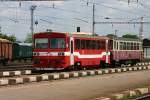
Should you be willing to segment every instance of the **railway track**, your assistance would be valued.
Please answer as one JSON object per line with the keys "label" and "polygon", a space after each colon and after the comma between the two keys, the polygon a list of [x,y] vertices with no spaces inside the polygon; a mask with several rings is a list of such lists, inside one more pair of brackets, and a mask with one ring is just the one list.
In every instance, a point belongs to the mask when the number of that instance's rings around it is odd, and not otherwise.
{"label": "railway track", "polygon": [[0,72],[5,71],[9,71],[22,70],[32,70],[32,68],[33,70],[32,65],[15,65],[11,66],[0,66]]}
{"label": "railway track", "polygon": [[147,95],[143,95],[132,100],[150,100],[150,94],[145,94]]}
{"label": "railway track", "polygon": [[[150,63],[140,63],[142,64],[137,64],[137,65],[133,67],[117,68],[100,69],[90,70],[71,71],[69,72],[60,72],[44,73],[45,74],[37,73],[31,73],[31,70],[28,70],[28,74],[22,74],[24,73],[23,71],[25,70],[20,70],[20,72],[18,71],[2,71],[0,74],[6,74],[2,76],[1,75],[0,82],[0,86],[12,85],[21,84],[36,82],[47,81],[54,80],[65,79],[74,78],[83,77],[99,75],[110,74],[118,73],[129,72],[135,71],[150,70]],[[19,73],[21,74],[18,74]]]}

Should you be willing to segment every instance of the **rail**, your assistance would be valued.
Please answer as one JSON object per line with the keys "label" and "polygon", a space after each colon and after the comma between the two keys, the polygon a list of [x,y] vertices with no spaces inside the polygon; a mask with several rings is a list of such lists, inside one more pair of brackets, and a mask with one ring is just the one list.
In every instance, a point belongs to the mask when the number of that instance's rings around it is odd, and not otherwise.
{"label": "rail", "polygon": [[134,99],[132,100],[150,100],[150,94],[146,94],[146,95],[141,96]]}

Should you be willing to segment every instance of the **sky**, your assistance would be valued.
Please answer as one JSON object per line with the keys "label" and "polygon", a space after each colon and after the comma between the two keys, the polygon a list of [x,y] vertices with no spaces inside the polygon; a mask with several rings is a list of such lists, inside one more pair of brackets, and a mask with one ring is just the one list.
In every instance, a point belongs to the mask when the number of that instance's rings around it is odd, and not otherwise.
{"label": "sky", "polygon": [[[34,11],[34,22],[38,21],[38,24],[34,24],[34,32],[43,32],[47,30],[45,29],[52,29],[53,31],[60,32],[74,32],[76,31],[76,27],[80,27],[82,32],[86,32],[91,33],[92,31],[92,26],[93,2],[95,5],[95,22],[127,22],[129,21],[138,22],[142,21],[140,19],[143,15],[144,19],[144,22],[150,22],[150,0],[138,0],[130,0],[131,2],[130,1],[129,5],[127,0],[68,0],[64,1],[0,1],[0,24],[2,33],[4,33],[8,35],[12,35],[12,34],[16,36],[18,40],[24,41],[27,35],[27,34],[31,33],[31,28],[30,30],[31,24],[31,19],[30,8],[32,5],[36,5],[36,9]],[[95,33],[101,35],[106,35],[112,33],[114,33],[116,29],[118,34],[116,35],[121,36],[126,33],[132,33],[138,35],[139,31],[140,25],[136,24],[96,24],[95,27]],[[150,25],[148,24],[144,24],[144,37],[150,37],[150,31],[149,29]],[[105,19],[108,18],[110,19]]]}

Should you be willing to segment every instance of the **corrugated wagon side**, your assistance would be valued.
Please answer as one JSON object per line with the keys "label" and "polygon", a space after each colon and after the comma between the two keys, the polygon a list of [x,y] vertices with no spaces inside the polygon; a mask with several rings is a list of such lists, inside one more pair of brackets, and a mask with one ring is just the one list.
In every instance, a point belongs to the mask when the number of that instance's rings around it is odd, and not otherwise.
{"label": "corrugated wagon side", "polygon": [[12,49],[13,47],[12,51],[13,53],[12,58],[13,62],[14,60],[18,60],[19,58],[19,49],[20,51],[19,44],[17,43],[13,43],[13,46]]}
{"label": "corrugated wagon side", "polygon": [[20,44],[20,49],[19,53],[20,59],[25,59],[23,60],[30,59],[32,58],[32,44],[28,43],[20,43],[19,46]]}
{"label": "corrugated wagon side", "polygon": [[12,60],[12,42],[11,42],[8,40],[0,38],[0,64],[1,62],[4,66],[9,60]]}
{"label": "corrugated wagon side", "polygon": [[13,60],[21,60],[32,59],[32,44],[26,43],[13,43]]}

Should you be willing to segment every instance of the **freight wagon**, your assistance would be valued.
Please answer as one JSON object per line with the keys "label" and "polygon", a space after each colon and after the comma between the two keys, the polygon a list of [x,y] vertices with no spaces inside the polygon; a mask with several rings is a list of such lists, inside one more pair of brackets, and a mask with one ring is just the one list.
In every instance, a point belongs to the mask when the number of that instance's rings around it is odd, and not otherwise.
{"label": "freight wagon", "polygon": [[22,60],[32,59],[32,44],[30,43],[13,43],[13,55],[12,59],[15,60],[21,60],[24,59]]}
{"label": "freight wagon", "polygon": [[0,64],[1,62],[4,66],[9,60],[12,60],[12,42],[11,42],[8,40],[0,38]]}
{"label": "freight wagon", "polygon": [[10,40],[2,39],[0,37],[0,64],[6,65],[8,62],[9,61],[19,60],[23,60],[32,59],[32,44],[26,43],[15,43],[8,41]]}

